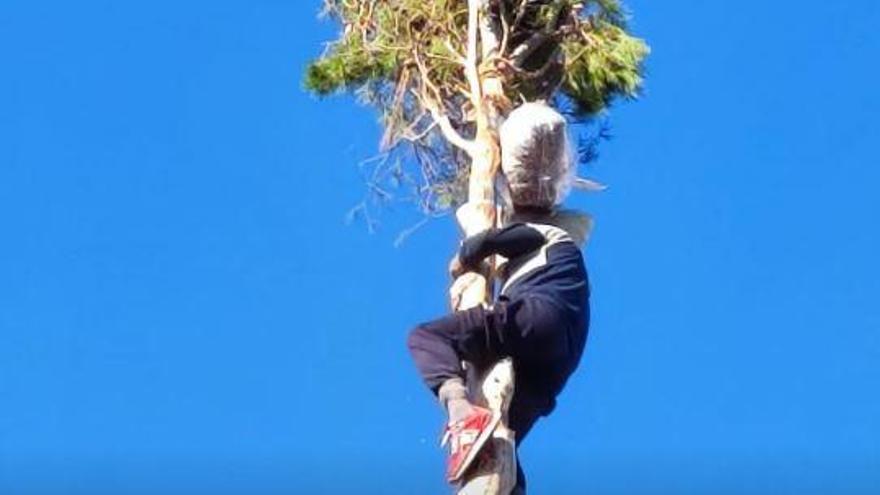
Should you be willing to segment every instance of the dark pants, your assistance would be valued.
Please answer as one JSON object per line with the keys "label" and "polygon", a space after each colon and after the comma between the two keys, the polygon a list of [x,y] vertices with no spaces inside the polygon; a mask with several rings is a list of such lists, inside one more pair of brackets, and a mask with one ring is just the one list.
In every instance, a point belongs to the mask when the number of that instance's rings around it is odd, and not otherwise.
{"label": "dark pants", "polygon": [[[437,320],[419,325],[409,334],[408,346],[417,367],[427,386],[435,393],[446,380],[457,377],[466,378],[460,361],[467,361],[482,369],[505,357],[513,357],[516,373],[515,393],[508,413],[509,427],[515,432],[517,447],[522,442],[538,418],[549,414],[555,406],[555,399],[578,364],[584,348],[589,320],[589,306],[585,303],[582,311],[572,311],[546,297],[525,295],[511,300],[501,299],[491,310],[480,307],[456,313]],[[514,493],[525,493],[525,481],[522,470],[518,465],[518,486]]]}

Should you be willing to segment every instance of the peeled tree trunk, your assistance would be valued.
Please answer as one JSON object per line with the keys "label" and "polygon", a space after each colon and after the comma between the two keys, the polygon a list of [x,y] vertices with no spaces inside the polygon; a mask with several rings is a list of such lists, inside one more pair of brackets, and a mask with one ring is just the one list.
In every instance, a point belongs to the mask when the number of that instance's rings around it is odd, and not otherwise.
{"label": "peeled tree trunk", "polygon": [[[472,402],[502,413],[502,419],[491,439],[484,447],[485,453],[465,476],[458,493],[462,495],[507,495],[516,484],[515,435],[507,426],[507,411],[514,392],[514,380],[513,363],[511,359],[505,359],[484,370],[475,368],[468,364],[468,390]],[[494,200],[494,176],[497,170],[500,156],[493,133],[486,133],[485,145],[478,148],[480,153],[474,155],[472,174],[470,180],[470,200],[457,211],[458,220],[466,236],[473,235],[493,226],[496,218],[496,210]],[[459,278],[453,285],[453,292],[462,291],[454,310],[464,310],[491,302],[491,284],[486,274],[468,273]]]}
{"label": "peeled tree trunk", "polygon": [[[472,402],[502,413],[502,419],[489,442],[484,446],[485,454],[476,461],[477,465],[468,472],[460,486],[459,494],[464,495],[507,495],[516,484],[515,433],[507,427],[507,411],[514,392],[514,370],[512,360],[508,358],[496,363],[488,369],[477,369],[468,364],[468,390]],[[462,289],[460,297],[455,303],[455,310],[464,310],[490,302],[491,293],[489,281],[485,274],[468,273],[459,278],[453,285],[453,294]],[[457,215],[460,224],[466,235],[472,235],[491,227],[496,219],[494,203],[481,194],[476,201],[469,202],[460,208]],[[475,168],[483,172],[488,172],[497,167],[498,159],[497,147],[488,147],[485,153],[474,157]],[[494,192],[491,186],[494,174],[490,173],[479,173],[471,176],[471,188],[490,195]],[[483,167],[495,163],[495,167]]]}
{"label": "peeled tree trunk", "polygon": [[[501,80],[493,75],[481,75],[480,67],[489,67],[498,47],[497,39],[488,25],[487,0],[469,0],[469,28],[467,66],[473,105],[476,110],[476,135],[471,144],[471,164],[468,187],[468,202],[457,211],[457,218],[465,236],[470,236],[495,226],[497,218],[495,177],[499,170],[501,156],[498,135],[498,117],[506,100]],[[487,370],[474,369],[470,364],[468,386],[471,400],[502,414],[502,419],[491,439],[486,445],[484,454],[466,475],[458,490],[460,495],[506,495],[514,488],[516,481],[515,434],[507,427],[507,411],[514,392],[513,362],[506,358]],[[455,310],[463,310],[492,302],[491,275],[470,273],[465,275],[453,284],[453,294],[461,287],[460,297],[454,298]],[[478,63],[478,53],[483,63]]]}

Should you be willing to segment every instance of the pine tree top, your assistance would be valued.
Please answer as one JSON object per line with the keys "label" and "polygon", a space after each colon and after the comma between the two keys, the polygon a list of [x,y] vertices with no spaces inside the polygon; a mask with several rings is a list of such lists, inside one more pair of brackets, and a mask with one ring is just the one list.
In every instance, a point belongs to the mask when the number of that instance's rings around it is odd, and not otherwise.
{"label": "pine tree top", "polygon": [[[324,13],[342,25],[341,37],[328,45],[325,53],[307,67],[304,87],[321,96],[349,90],[380,110],[385,131],[383,150],[407,150],[404,157],[385,164],[387,174],[399,181],[411,181],[421,208],[429,213],[445,210],[463,200],[463,185],[468,169],[467,155],[449,139],[451,133],[465,137],[474,134],[474,110],[464,63],[468,56],[468,0],[324,0]],[[642,84],[642,63],[649,50],[645,42],[628,33],[624,11],[618,0],[482,0],[481,41],[492,38],[492,48],[479,53],[479,77],[493,77],[500,81],[509,107],[525,101],[547,100],[575,120],[590,119],[605,110],[614,99],[636,97]]]}

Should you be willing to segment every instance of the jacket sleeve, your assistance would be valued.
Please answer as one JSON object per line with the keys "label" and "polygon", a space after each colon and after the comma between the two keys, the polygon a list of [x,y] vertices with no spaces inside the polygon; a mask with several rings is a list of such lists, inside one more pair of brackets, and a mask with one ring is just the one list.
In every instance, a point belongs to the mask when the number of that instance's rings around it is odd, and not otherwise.
{"label": "jacket sleeve", "polygon": [[459,258],[463,267],[469,270],[476,270],[481,262],[487,257],[495,254],[499,254],[510,259],[535,250],[542,246],[546,241],[545,237],[537,230],[523,223],[516,223],[500,229],[490,229],[470,237],[463,242],[459,252]]}

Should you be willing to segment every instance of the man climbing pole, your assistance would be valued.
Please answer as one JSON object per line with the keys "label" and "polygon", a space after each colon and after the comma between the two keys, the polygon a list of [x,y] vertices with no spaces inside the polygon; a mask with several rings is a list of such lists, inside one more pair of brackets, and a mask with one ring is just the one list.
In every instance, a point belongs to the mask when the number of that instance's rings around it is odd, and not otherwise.
{"label": "man climbing pole", "polygon": [[[512,210],[502,228],[486,230],[464,240],[449,269],[455,278],[466,272],[484,272],[482,265],[492,255],[501,255],[504,260],[497,269],[502,275],[502,288],[499,296],[491,307],[477,306],[416,327],[409,335],[408,345],[421,376],[446,409],[449,420],[444,440],[451,446],[446,479],[452,482],[460,481],[499,423],[502,413],[474,405],[468,398],[462,360],[483,369],[508,356],[514,360],[518,384],[508,412],[510,428],[515,432],[517,446],[530,431],[538,418],[550,413],[567,379],[577,366],[583,351],[589,322],[589,288],[587,274],[579,247],[589,230],[589,216],[556,209],[567,189],[573,167],[564,117],[543,104],[526,104],[511,113],[501,130],[503,172],[509,186]],[[525,493],[525,478],[518,464],[515,493]],[[453,289],[452,300],[459,296]]]}
{"label": "man climbing pole", "polygon": [[[324,0],[324,12],[341,23],[341,35],[306,71],[305,86],[320,96],[343,90],[356,92],[362,101],[379,108],[385,132],[381,143],[385,159],[375,161],[368,189],[384,200],[392,187],[411,186],[419,208],[430,217],[459,206],[457,217],[467,237],[451,272],[458,276],[452,286],[455,314],[417,328],[410,341],[419,368],[429,386],[442,397],[452,421],[449,436],[453,449],[449,477],[459,482],[463,494],[506,495],[516,484],[513,439],[523,439],[537,417],[549,413],[559,392],[580,358],[589,315],[586,275],[576,243],[586,229],[586,218],[555,209],[574,175],[574,163],[565,152],[565,120],[589,124],[617,97],[635,97],[641,85],[641,66],[649,48],[627,32],[625,14],[618,0]],[[496,175],[500,166],[509,183],[512,209],[500,216],[496,214]],[[505,282],[494,300],[492,278],[497,273]],[[471,361],[465,382],[460,360]],[[355,211],[366,211],[366,202]]]}

